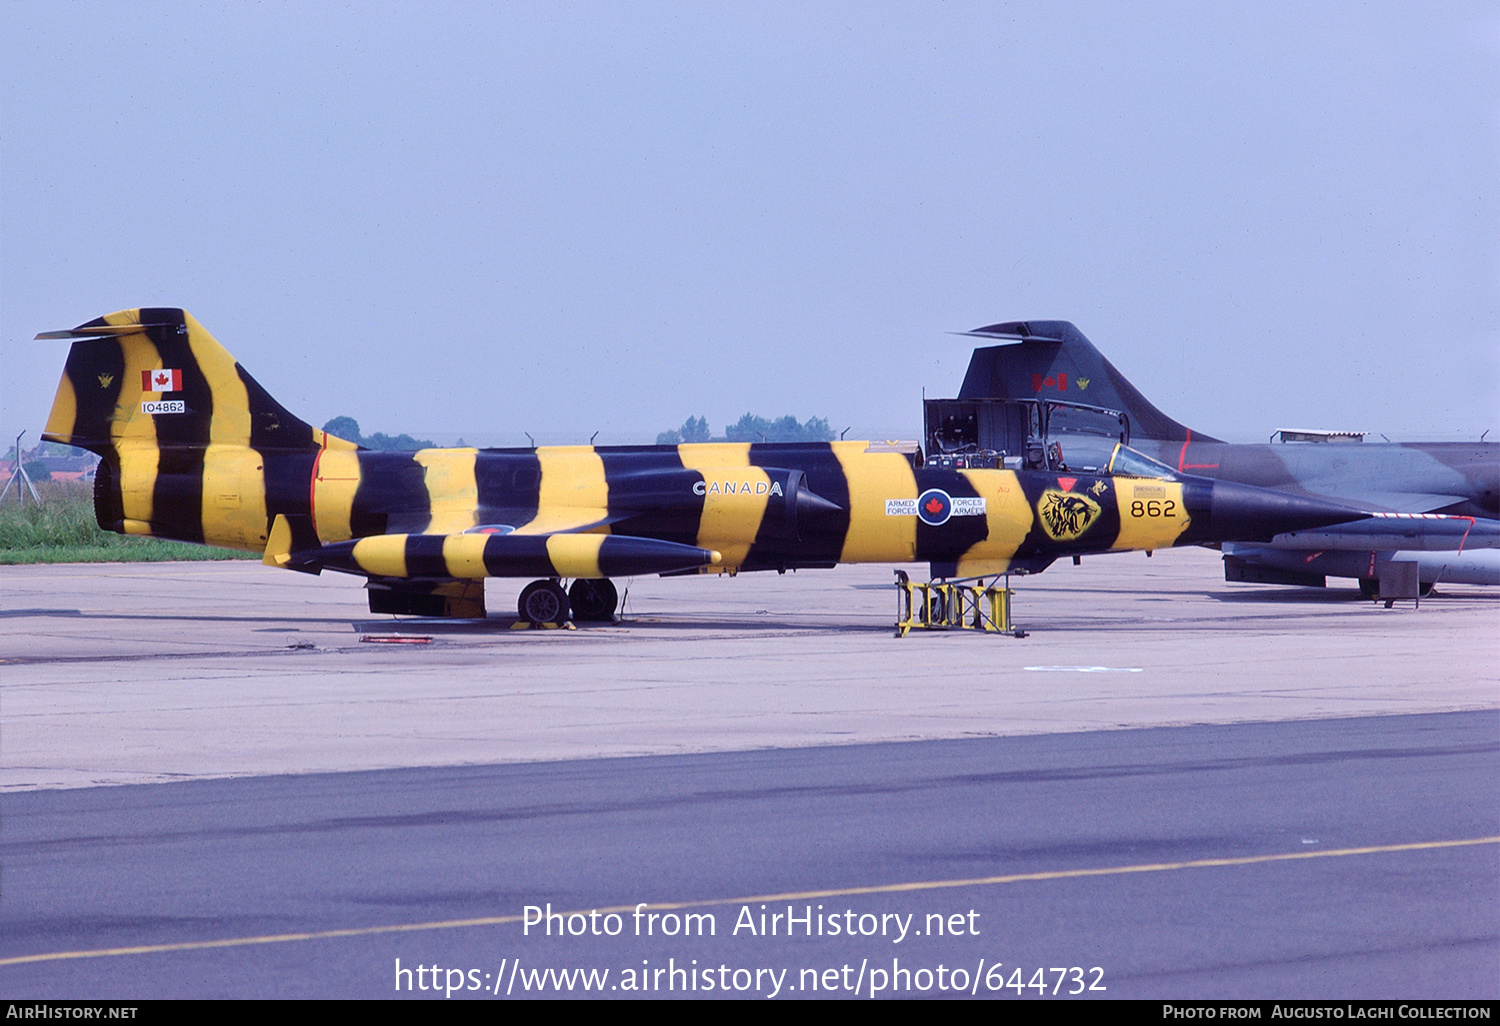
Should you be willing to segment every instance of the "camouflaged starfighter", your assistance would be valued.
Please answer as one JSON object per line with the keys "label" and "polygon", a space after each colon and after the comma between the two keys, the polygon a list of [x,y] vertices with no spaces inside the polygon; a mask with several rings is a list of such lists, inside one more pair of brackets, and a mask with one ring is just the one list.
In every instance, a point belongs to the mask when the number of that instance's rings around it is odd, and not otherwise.
{"label": "camouflaged starfighter", "polygon": [[[1500,585],[1500,442],[1370,443],[1358,431],[1278,430],[1273,443],[1229,444],[1186,427],[1156,409],[1070,321],[1015,321],[986,326],[962,334],[1007,343],[975,349],[957,399],[928,401],[929,446],[1022,451],[1028,425],[1072,467],[1098,461],[1099,447],[1090,434],[1120,440],[1181,473],[1248,484],[1376,512],[1382,515],[1329,530],[1288,531],[1269,541],[1225,538],[1225,575],[1227,580],[1322,587],[1327,576],[1356,578],[1366,595],[1379,593],[1379,580],[1392,562],[1417,563],[1424,592],[1436,582]],[[1012,412],[1008,421],[997,410],[1032,409],[1030,426]]]}
{"label": "camouflaged starfighter", "polygon": [[1181,475],[1118,444],[1095,471],[1017,469],[1003,465],[925,464],[916,446],[859,442],[493,449],[439,448],[410,452],[370,451],[314,428],[279,405],[194,318],[178,308],[146,308],[113,313],[70,330],[38,335],[73,342],[43,437],[98,453],[95,500],[98,523],[107,530],[257,551],[270,566],[315,573],[330,569],[365,577],[372,612],[433,616],[483,617],[485,577],[537,578],[520,593],[519,614],[531,622],[610,619],[618,602],[612,578],[641,575],[831,567],[842,562],[929,563],[935,577],[955,578],[1040,571],[1059,556],[1239,540],[1250,541],[1357,520],[1357,510],[1303,497]]}

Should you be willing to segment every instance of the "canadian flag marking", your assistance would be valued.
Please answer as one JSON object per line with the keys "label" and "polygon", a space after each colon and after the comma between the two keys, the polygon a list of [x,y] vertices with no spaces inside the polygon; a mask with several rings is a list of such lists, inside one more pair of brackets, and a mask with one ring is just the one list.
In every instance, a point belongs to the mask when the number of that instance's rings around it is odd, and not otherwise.
{"label": "canadian flag marking", "polygon": [[180,369],[142,370],[142,390],[146,392],[163,393],[180,391],[182,387],[182,375]]}

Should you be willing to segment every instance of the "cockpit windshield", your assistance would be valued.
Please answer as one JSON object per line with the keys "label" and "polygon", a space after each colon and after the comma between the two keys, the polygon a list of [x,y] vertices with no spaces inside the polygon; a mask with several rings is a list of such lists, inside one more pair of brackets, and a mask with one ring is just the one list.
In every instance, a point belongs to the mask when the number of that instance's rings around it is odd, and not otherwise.
{"label": "cockpit windshield", "polygon": [[1173,469],[1123,444],[1117,444],[1107,466],[1107,473],[1117,476],[1159,478],[1177,480],[1178,474]]}

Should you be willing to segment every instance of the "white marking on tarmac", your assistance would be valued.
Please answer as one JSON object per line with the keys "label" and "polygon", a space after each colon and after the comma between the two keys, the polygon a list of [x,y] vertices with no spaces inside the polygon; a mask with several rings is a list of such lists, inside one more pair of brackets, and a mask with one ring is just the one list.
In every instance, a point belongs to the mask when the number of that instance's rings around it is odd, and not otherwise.
{"label": "white marking on tarmac", "polygon": [[1085,673],[1106,672],[1117,672],[1138,673],[1143,672],[1143,668],[1129,667],[1083,666],[1028,666],[1023,668],[1028,671],[1051,672],[1081,672]]}

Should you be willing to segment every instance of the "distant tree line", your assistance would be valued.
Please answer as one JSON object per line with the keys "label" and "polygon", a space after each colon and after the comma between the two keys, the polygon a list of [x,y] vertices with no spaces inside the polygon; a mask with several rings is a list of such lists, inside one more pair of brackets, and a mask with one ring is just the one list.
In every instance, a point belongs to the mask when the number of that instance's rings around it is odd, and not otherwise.
{"label": "distant tree line", "polygon": [[339,416],[330,420],[323,426],[323,430],[330,434],[370,449],[388,451],[412,451],[436,447],[434,441],[414,438],[406,433],[392,436],[377,432],[369,436],[362,436],[356,419],[346,416]]}
{"label": "distant tree line", "polygon": [[811,417],[804,424],[789,414],[773,421],[747,412],[737,423],[727,426],[723,437],[713,438],[705,417],[689,417],[681,428],[660,433],[656,443],[666,445],[687,442],[727,441],[732,442],[820,442],[833,440],[836,435],[825,418]]}

